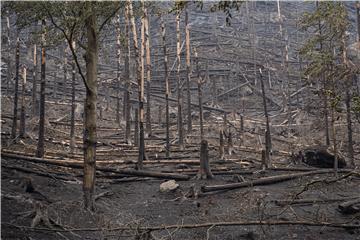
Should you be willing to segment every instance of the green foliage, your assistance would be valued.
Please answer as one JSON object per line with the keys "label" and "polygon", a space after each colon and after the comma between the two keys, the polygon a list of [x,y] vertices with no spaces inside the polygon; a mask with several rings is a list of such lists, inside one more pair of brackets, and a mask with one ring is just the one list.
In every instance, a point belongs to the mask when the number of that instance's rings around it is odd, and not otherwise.
{"label": "green foliage", "polygon": [[338,77],[343,75],[345,67],[339,64],[342,52],[342,41],[344,37],[348,26],[347,13],[346,9],[341,2],[330,2],[320,1],[317,8],[314,13],[305,13],[300,22],[303,30],[309,31],[313,36],[307,40],[300,50],[300,54],[310,61],[310,63],[305,69],[305,75],[316,79],[322,75],[328,79]]}
{"label": "green foliage", "polygon": [[360,96],[358,95],[354,96],[352,98],[353,103],[352,108],[352,110],[356,113],[360,113]]}
{"label": "green foliage", "polygon": [[229,27],[231,24],[231,17],[232,19],[231,10],[233,10],[234,9],[238,11],[239,10],[241,5],[243,2],[244,1],[232,0],[230,1],[219,1],[219,2],[214,4],[210,9],[213,12],[219,11],[223,11],[226,15],[226,23]]}

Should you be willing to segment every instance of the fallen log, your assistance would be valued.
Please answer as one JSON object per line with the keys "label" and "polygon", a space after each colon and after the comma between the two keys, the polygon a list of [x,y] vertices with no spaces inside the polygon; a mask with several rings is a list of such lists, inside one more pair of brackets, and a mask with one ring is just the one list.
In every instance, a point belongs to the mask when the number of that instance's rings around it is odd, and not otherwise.
{"label": "fallen log", "polygon": [[323,203],[338,202],[343,201],[352,200],[355,198],[359,198],[357,197],[346,197],[342,198],[332,198],[328,199],[312,198],[303,199],[285,200],[273,200],[269,202],[274,202],[276,205],[281,206],[291,205],[300,204],[308,204]]}
{"label": "fallen log", "polygon": [[[152,177],[156,178],[167,179],[184,180],[188,180],[190,177],[186,175],[177,174],[163,173],[143,170],[121,169],[114,169],[106,167],[102,167],[98,166],[96,168],[97,171],[108,172],[127,175],[134,176]],[[4,158],[20,159],[25,160],[32,162],[53,165],[78,169],[83,169],[83,164],[81,163],[72,163],[66,162],[59,160],[52,160],[40,158],[24,156],[4,153],[1,153],[1,157]]]}
{"label": "fallen log", "polygon": [[[221,190],[230,190],[240,188],[256,186],[261,185],[266,185],[286,181],[305,176],[319,174],[333,173],[335,171],[333,170],[316,170],[318,171],[313,171],[300,173],[288,174],[274,176],[266,177],[251,181],[247,181],[239,183],[235,183],[219,185],[207,186],[202,186],[201,189],[204,192],[216,191]],[[350,170],[341,169],[340,168],[339,173],[350,172],[352,171]]]}
{"label": "fallen log", "polygon": [[338,205],[339,210],[340,208],[341,213],[346,214],[354,214],[360,212],[360,197],[356,198],[358,199],[346,201]]}

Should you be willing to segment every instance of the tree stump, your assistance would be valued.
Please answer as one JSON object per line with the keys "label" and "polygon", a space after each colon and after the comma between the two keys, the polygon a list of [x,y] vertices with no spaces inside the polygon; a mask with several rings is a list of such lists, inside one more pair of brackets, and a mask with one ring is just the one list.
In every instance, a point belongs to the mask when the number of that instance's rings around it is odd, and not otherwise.
{"label": "tree stump", "polygon": [[198,179],[209,179],[213,178],[213,173],[212,175],[209,163],[208,147],[208,143],[206,140],[202,140],[201,142],[200,153],[200,168],[198,173],[197,176]]}

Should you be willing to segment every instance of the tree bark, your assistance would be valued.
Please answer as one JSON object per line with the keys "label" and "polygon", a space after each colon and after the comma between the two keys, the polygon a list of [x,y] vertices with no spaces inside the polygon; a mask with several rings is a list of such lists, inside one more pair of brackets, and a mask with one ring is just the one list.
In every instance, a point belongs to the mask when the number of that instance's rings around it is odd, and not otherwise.
{"label": "tree bark", "polygon": [[134,146],[139,147],[139,120],[138,109],[135,109],[135,113],[134,128]]}
{"label": "tree bark", "polygon": [[[65,100],[66,87],[67,83],[67,69],[68,61],[67,57],[68,47],[65,47],[64,50],[64,59],[63,66],[64,76],[63,87],[62,91],[63,89],[62,99]],[[67,46],[66,42],[65,43]]]}
{"label": "tree bark", "polygon": [[85,209],[94,210],[94,191],[96,167],[96,147],[97,139],[96,120],[97,116],[96,113],[97,91],[97,74],[98,52],[98,42],[96,16],[93,3],[89,2],[86,4],[90,14],[85,21],[87,39],[86,56],[86,79],[85,83],[86,89],[86,96],[84,110],[85,117],[84,118],[84,134],[83,138],[84,144],[84,177],[83,181],[84,203]]}
{"label": "tree bark", "polygon": [[169,95],[170,91],[169,86],[168,65],[167,47],[166,40],[166,30],[164,22],[162,16],[161,19],[161,25],[162,43],[164,59],[164,64],[165,84],[165,94],[166,114],[166,147],[165,145],[166,151],[166,158],[170,157],[170,134],[169,129],[170,125],[169,108]]}
{"label": "tree bark", "polygon": [[205,140],[203,140],[201,141],[200,154],[200,168],[197,177],[199,179],[209,179],[213,178],[213,173],[212,175],[209,163],[208,144],[209,143]]}
{"label": "tree bark", "polygon": [[32,91],[32,115],[33,117],[37,115],[38,114],[38,110],[37,93],[37,46],[35,43],[33,46],[33,69],[32,76],[33,80]]}
{"label": "tree bark", "polygon": [[190,29],[188,21],[188,11],[189,10],[185,9],[185,32],[186,58],[186,67],[187,77],[186,81],[187,91],[187,133],[189,134],[192,130],[192,126],[191,107],[191,99],[190,86],[191,78],[190,59]]}
{"label": "tree bark", "polygon": [[117,70],[116,95],[117,96],[116,101],[116,121],[119,126],[120,124],[120,93],[121,79],[120,75],[121,57],[121,43],[120,39],[121,39],[120,20],[120,15],[117,15],[116,26],[116,31],[117,37],[116,35],[117,57]]}
{"label": "tree bark", "polygon": [[219,142],[220,140],[219,152],[219,156],[220,160],[224,160],[224,152],[225,154],[224,149],[224,130],[222,129],[220,129],[220,138]]}
{"label": "tree bark", "polygon": [[7,13],[6,20],[7,40],[8,49],[7,58],[7,64],[8,64],[7,68],[6,91],[6,95],[8,95],[10,88],[10,83],[12,79],[12,70],[11,65],[12,67],[11,61],[12,63],[11,57],[11,53],[10,53],[11,48],[10,31],[10,22],[9,13],[7,10],[6,15]]}
{"label": "tree bark", "polygon": [[267,166],[271,167],[271,161],[270,157],[271,147],[271,138],[270,129],[269,118],[267,108],[266,99],[266,95],[265,91],[264,82],[262,74],[262,70],[260,68],[260,82],[261,86],[262,94],[263,101],[264,113],[266,119],[266,123],[265,142],[265,159]]}
{"label": "tree bark", "polygon": [[178,114],[177,118],[178,122],[178,134],[180,150],[184,148],[183,123],[182,113],[183,103],[182,95],[181,78],[180,74],[181,62],[181,56],[180,58],[181,52],[181,44],[180,23],[180,17],[181,11],[177,9],[176,18],[176,27],[177,45],[176,43],[177,49],[177,74],[176,72],[177,80],[177,96],[178,104],[177,102],[178,108]]}
{"label": "tree bark", "polygon": [[41,51],[41,80],[40,87],[39,116],[39,133],[38,138],[37,151],[36,156],[41,158],[44,154],[44,147],[45,125],[45,101],[46,79],[46,48],[45,49],[46,41],[46,21],[42,19],[42,30]]}
{"label": "tree bark", "polygon": [[129,8],[129,12],[130,20],[132,28],[133,36],[133,42],[135,53],[136,64],[137,74],[138,90],[139,110],[138,108],[139,114],[139,153],[138,158],[137,169],[142,169],[142,161],[144,160],[145,156],[144,130],[144,103],[143,105],[144,99],[144,78],[140,77],[142,76],[142,69],[140,61],[139,50],[135,20],[133,13],[132,1],[128,0],[127,1]]}
{"label": "tree bark", "polygon": [[149,19],[150,21],[149,16],[145,7],[144,9],[144,14],[145,34],[145,41],[146,47],[145,45],[146,51],[146,84],[147,92],[146,90],[147,95],[146,96],[147,100],[146,123],[146,131],[149,137],[152,133],[151,122],[151,73],[150,44],[150,32],[149,27],[150,29]]}
{"label": "tree bark", "polygon": [[203,114],[202,97],[202,91],[201,87],[203,83],[203,80],[201,79],[199,65],[198,58],[198,54],[195,48],[194,51],[195,57],[197,76],[198,93],[199,111],[200,131],[200,137],[202,141],[204,137],[203,122]]}
{"label": "tree bark", "polygon": [[125,135],[125,140],[128,144],[130,141],[131,127],[130,110],[131,112],[130,97],[131,82],[130,77],[130,68],[131,48],[130,44],[131,46],[129,19],[129,7],[127,3],[125,6],[125,38],[126,36],[125,45],[125,63],[124,61],[125,68],[125,79],[126,79],[124,95],[124,112],[126,124]]}
{"label": "tree bark", "polygon": [[[73,60],[72,63],[72,74],[71,93],[71,113],[70,132],[70,151],[72,155],[74,153],[75,143],[75,107],[76,109],[75,100],[75,82],[76,84],[75,60]],[[75,49],[75,42],[73,42],[73,49]]]}
{"label": "tree bark", "polygon": [[18,29],[18,33],[16,45],[16,49],[15,66],[15,75],[14,94],[13,115],[12,129],[11,136],[12,138],[16,138],[17,126],[17,120],[18,116],[17,112],[18,104],[18,90],[19,72],[19,67],[20,49],[19,31]]}
{"label": "tree bark", "polygon": [[20,127],[19,136],[20,138],[24,138],[25,134],[25,118],[26,114],[25,109],[25,99],[26,75],[26,67],[23,68],[22,85],[21,103],[20,120]]}

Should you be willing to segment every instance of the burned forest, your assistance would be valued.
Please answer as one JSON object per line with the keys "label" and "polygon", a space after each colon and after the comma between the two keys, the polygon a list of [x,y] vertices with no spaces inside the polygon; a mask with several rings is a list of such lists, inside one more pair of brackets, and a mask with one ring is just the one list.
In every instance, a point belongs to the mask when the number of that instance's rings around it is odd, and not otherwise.
{"label": "burned forest", "polygon": [[67,239],[132,239],[137,240],[180,239],[223,240],[240,239],[256,240],[267,239],[360,239],[360,1],[139,1],[126,0],[122,1],[1,1],[1,239]]}

